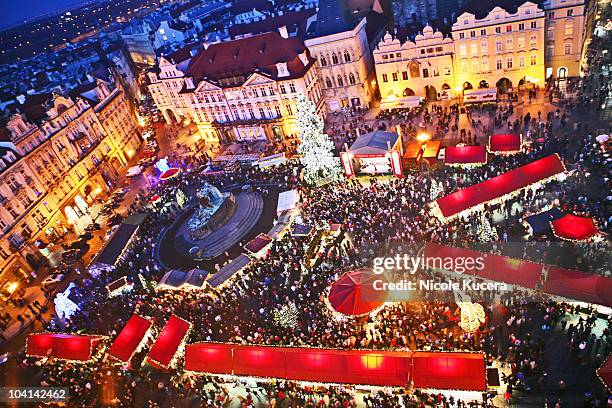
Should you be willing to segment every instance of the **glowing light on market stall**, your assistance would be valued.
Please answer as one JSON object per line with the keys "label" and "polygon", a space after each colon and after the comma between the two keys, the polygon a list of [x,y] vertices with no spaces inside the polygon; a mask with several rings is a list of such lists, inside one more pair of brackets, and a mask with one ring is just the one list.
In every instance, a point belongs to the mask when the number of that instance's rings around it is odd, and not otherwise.
{"label": "glowing light on market stall", "polygon": [[425,142],[429,140],[430,140],[431,136],[428,133],[424,132],[420,132],[416,137],[416,139],[420,142]]}

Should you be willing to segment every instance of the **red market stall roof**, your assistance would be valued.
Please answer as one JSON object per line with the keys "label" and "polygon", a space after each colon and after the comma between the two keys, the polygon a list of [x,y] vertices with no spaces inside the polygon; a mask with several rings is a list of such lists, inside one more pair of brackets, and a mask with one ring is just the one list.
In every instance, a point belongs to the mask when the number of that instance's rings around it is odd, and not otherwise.
{"label": "red market stall roof", "polygon": [[453,146],[445,148],[445,156],[444,160],[446,165],[481,165],[487,163],[487,152],[485,146]]}
{"label": "red market stall roof", "polygon": [[612,391],[612,354],[610,354],[602,366],[596,370],[597,375],[599,378],[609,391]]}
{"label": "red market stall roof", "polygon": [[186,337],[188,332],[192,324],[174,315],[172,315],[158,336],[154,344],[148,353],[147,360],[157,366],[164,368],[169,368],[180,345]]}
{"label": "red market stall roof", "polygon": [[405,150],[403,157],[404,160],[414,160],[418,161],[422,158],[428,159],[430,160],[437,159],[441,146],[441,141],[429,141],[422,143],[416,141],[409,143]]}
{"label": "red market stall roof", "polygon": [[180,169],[178,168],[170,168],[161,174],[159,177],[160,180],[167,180],[172,178],[176,176],[180,173]]}
{"label": "red market stall roof", "polygon": [[245,245],[245,249],[253,254],[257,253],[263,249],[273,241],[271,237],[266,234],[260,233],[258,236]]}
{"label": "red market stall roof", "polygon": [[522,138],[520,135],[512,134],[498,134],[490,136],[488,148],[489,152],[494,153],[507,153],[505,154],[520,152],[522,145]]}
{"label": "red market stall roof", "polygon": [[486,369],[484,355],[480,353],[453,353],[431,352],[415,352],[413,355],[412,375],[415,388],[442,389],[477,390],[484,390],[487,388],[486,379]]}
{"label": "red market stall roof", "polygon": [[550,222],[554,235],[561,239],[572,241],[585,241],[593,237],[599,233],[599,231],[593,219],[588,217],[582,217],[570,214],[568,214]]}
{"label": "red market stall roof", "polygon": [[374,289],[374,282],[381,279],[381,277],[368,270],[356,270],[345,273],[331,285],[328,297],[329,303],[336,311],[346,315],[353,316],[363,315],[372,311],[379,307],[386,301],[387,293],[381,290]]}
{"label": "red market stall roof", "polygon": [[404,152],[403,158],[406,159],[414,159],[418,160],[419,159],[421,154],[422,154],[422,144],[418,142],[415,141],[408,144]]}
{"label": "red market stall roof", "polygon": [[[275,347],[207,343],[198,343],[185,346],[185,370],[210,373],[285,379],[289,380],[344,384],[355,384],[404,387],[412,380],[416,387],[425,388],[475,390],[486,390],[486,383],[484,357],[483,353],[423,353],[357,350],[345,350],[310,348]],[[411,367],[419,360],[419,378],[414,374]]]}
{"label": "red market stall roof", "polygon": [[441,148],[441,142],[439,141],[429,141],[425,143],[425,149],[423,153],[423,158],[430,159],[436,159],[438,156],[439,152]]}
{"label": "red market stall roof", "polygon": [[79,361],[87,361],[92,358],[93,350],[102,338],[101,336],[91,335],[63,334],[55,333],[33,333],[28,336],[26,343],[26,355],[37,357],[51,357],[59,359]]}
{"label": "red market stall roof", "polygon": [[445,222],[455,217],[462,212],[467,211],[494,200],[503,198],[539,182],[545,182],[564,172],[565,168],[558,155],[554,154],[502,174],[498,176],[437,199],[435,205],[441,214],[435,214]]}
{"label": "red market stall roof", "polygon": [[147,332],[151,326],[151,322],[147,319],[135,314],[128,320],[128,321],[115,340],[107,353],[112,357],[123,362],[128,362],[136,351],[143,340]]}
{"label": "red market stall roof", "polygon": [[612,278],[582,272],[529,261],[520,260],[494,254],[430,243],[425,245],[425,257],[429,258],[476,259],[481,256],[483,266],[480,270],[474,265],[469,268],[465,267],[464,275],[475,276],[493,281],[516,285],[529,289],[537,289],[549,294],[559,296],[578,301],[612,307]]}

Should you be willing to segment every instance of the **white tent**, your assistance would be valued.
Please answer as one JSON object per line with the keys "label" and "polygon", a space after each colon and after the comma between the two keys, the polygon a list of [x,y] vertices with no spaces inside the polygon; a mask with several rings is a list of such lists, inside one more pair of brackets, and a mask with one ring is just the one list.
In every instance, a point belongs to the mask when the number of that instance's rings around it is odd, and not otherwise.
{"label": "white tent", "polygon": [[497,96],[497,88],[480,88],[482,89],[468,90],[464,90],[464,103],[469,103],[492,102],[496,102]]}
{"label": "white tent", "polygon": [[279,194],[277,208],[277,214],[281,214],[282,212],[295,209],[297,205],[298,199],[299,199],[297,190],[289,190]]}
{"label": "white tent", "polygon": [[129,168],[126,174],[127,177],[132,177],[141,174],[142,171],[142,167],[138,166],[134,166]]}

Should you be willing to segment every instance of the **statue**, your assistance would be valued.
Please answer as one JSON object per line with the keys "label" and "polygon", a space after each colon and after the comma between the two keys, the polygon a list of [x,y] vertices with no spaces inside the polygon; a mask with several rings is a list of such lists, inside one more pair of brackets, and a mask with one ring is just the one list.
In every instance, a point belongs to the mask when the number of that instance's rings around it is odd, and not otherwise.
{"label": "statue", "polygon": [[218,213],[220,209],[226,208],[228,203],[228,199],[233,199],[231,193],[222,193],[214,186],[205,182],[201,188],[197,191],[196,195],[198,199],[199,206],[193,216],[189,219],[188,224],[189,232],[192,239],[201,239],[211,231],[214,227],[213,216]]}

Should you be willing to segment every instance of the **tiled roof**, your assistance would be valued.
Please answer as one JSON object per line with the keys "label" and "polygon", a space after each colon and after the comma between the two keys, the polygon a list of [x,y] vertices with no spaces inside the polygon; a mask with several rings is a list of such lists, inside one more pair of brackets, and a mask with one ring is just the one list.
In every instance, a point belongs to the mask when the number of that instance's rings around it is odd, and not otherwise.
{"label": "tiled roof", "polygon": [[233,2],[231,8],[231,12],[233,15],[237,15],[251,11],[255,9],[259,11],[266,11],[274,9],[272,5],[268,0],[238,0],[240,1]]}
{"label": "tiled roof", "polygon": [[229,33],[231,37],[241,36],[249,33],[256,34],[274,31],[283,26],[287,26],[289,32],[293,32],[297,29],[298,33],[298,37],[303,37],[305,34],[307,19],[316,13],[316,8],[311,8],[293,12],[286,12],[284,15],[267,18],[263,20],[245,24],[238,24],[232,25],[229,29]]}
{"label": "tiled roof", "polygon": [[[206,49],[201,50],[192,60],[187,70],[187,75],[199,80],[206,78],[213,80],[236,77],[247,77],[255,72],[261,72],[273,78],[278,79],[276,64],[286,62],[290,75],[281,79],[301,77],[314,62],[308,51],[301,40],[294,38],[284,39],[277,31],[236,40],[213,44]],[[305,51],[308,58],[308,65],[304,65],[298,56]]]}

